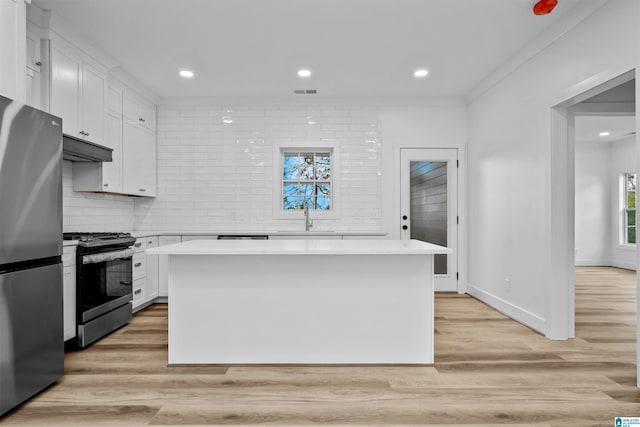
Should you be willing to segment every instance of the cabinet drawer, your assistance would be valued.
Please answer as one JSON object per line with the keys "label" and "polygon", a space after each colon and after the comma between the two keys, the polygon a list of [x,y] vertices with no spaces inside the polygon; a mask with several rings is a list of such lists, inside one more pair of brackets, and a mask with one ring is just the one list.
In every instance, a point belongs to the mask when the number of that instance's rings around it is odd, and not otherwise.
{"label": "cabinet drawer", "polygon": [[158,236],[149,236],[140,238],[138,239],[144,243],[145,250],[147,248],[157,247],[158,245]]}
{"label": "cabinet drawer", "polygon": [[134,245],[134,249],[136,253],[140,252],[144,252],[147,248],[156,247],[158,246],[158,236],[149,236],[145,237],[138,237]]}
{"label": "cabinet drawer", "polygon": [[132,304],[134,308],[142,303],[146,301],[146,289],[145,278],[134,280],[133,285],[133,299]]}
{"label": "cabinet drawer", "polygon": [[146,257],[144,253],[135,253],[132,259],[132,276],[134,280],[145,276],[146,272]]}

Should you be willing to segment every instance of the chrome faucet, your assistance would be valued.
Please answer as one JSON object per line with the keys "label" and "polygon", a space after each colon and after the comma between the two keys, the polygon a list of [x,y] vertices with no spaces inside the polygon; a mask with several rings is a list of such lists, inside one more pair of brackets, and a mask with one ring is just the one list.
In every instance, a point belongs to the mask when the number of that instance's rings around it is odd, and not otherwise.
{"label": "chrome faucet", "polygon": [[304,206],[305,226],[305,231],[309,231],[312,226],[313,228],[313,220],[310,220],[309,217],[309,210],[308,203],[305,203]]}

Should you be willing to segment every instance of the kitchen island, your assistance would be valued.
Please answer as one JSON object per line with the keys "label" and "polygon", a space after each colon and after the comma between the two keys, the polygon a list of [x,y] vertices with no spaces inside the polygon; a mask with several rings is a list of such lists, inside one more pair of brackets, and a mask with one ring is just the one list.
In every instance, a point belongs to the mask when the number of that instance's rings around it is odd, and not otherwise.
{"label": "kitchen island", "polygon": [[337,240],[196,240],[146,250],[150,254],[169,255],[169,340],[168,363],[175,364],[433,364],[434,309],[433,304],[433,255],[452,252],[447,248],[413,240]]}

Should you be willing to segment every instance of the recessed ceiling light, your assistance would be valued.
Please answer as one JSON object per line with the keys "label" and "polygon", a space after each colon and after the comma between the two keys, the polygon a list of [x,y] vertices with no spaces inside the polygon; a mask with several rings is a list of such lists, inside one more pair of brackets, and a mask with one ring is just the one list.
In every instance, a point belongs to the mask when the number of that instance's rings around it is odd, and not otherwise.
{"label": "recessed ceiling light", "polygon": [[194,77],[194,73],[192,71],[188,70],[180,70],[179,73],[180,76],[184,78],[192,78]]}
{"label": "recessed ceiling light", "polygon": [[610,136],[610,132],[608,131],[604,131],[599,133],[599,136],[604,137]]}
{"label": "recessed ceiling light", "polygon": [[307,69],[300,69],[297,73],[299,77],[310,77],[311,75],[311,71]]}
{"label": "recessed ceiling light", "polygon": [[414,72],[414,76],[418,78],[426,77],[428,74],[429,73],[427,69],[419,69]]}

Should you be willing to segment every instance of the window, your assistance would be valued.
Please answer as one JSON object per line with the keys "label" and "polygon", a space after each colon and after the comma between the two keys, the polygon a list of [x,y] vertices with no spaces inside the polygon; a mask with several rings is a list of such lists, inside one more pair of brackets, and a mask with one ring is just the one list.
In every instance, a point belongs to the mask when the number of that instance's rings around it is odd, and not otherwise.
{"label": "window", "polygon": [[333,207],[332,163],[333,157],[332,150],[313,151],[309,150],[304,151],[283,149],[281,153],[282,157],[282,190],[281,195],[282,209],[286,211],[303,209],[306,205],[310,211],[331,211]]}
{"label": "window", "polygon": [[624,181],[623,222],[624,226],[623,235],[625,244],[636,244],[636,173],[624,173]]}

